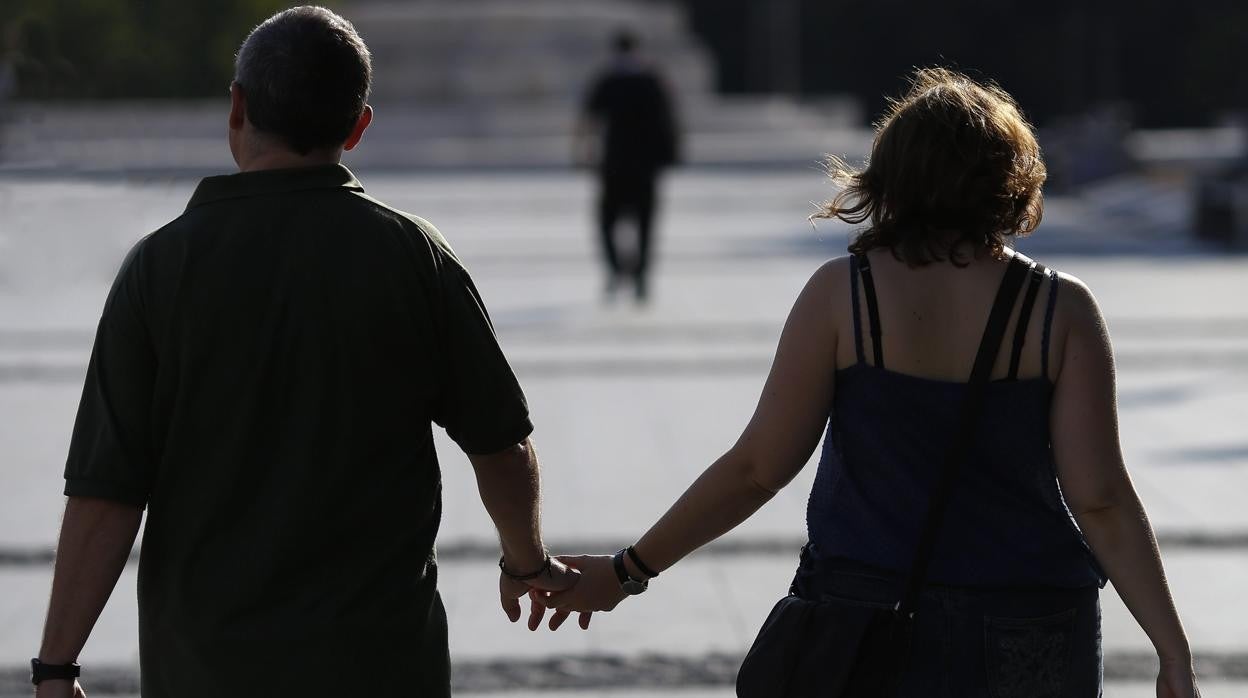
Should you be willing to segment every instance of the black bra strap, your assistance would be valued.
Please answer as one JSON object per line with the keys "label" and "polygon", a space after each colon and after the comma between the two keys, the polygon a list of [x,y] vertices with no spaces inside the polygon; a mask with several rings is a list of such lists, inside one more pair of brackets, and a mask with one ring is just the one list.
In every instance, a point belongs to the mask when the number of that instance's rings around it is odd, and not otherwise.
{"label": "black bra strap", "polygon": [[945,456],[935,490],[929,503],[910,572],[903,595],[896,608],[903,615],[912,615],[917,608],[921,591],[925,583],[941,524],[962,464],[970,454],[985,400],[987,385],[998,355],[1004,334],[1028,268],[1016,257],[1009,262],[994,302],[975,360],[963,400],[956,429],[950,447]]}
{"label": "black bra strap", "polygon": [[1042,363],[1042,373],[1047,379],[1049,376],[1049,359],[1051,339],[1051,332],[1057,297],[1059,278],[1056,271],[1050,270],[1048,274],[1050,278],[1050,290],[1043,329],[1041,353]]}
{"label": "black bra strap", "polygon": [[869,260],[866,255],[858,255],[858,266],[861,274],[867,302],[874,361],[874,365],[878,368],[884,368],[884,363],[882,347],[882,333],[875,286]]}
{"label": "black bra strap", "polygon": [[1033,309],[1037,298],[1040,286],[1047,270],[1043,265],[1033,262],[1030,267],[1030,278],[1019,314],[1015,331],[1008,375],[1008,380],[1017,380],[1019,366]]}
{"label": "black bra strap", "polygon": [[850,255],[851,281],[851,295],[856,359],[858,363],[865,363],[865,354],[861,329],[861,319],[858,283],[859,276],[857,255]]}

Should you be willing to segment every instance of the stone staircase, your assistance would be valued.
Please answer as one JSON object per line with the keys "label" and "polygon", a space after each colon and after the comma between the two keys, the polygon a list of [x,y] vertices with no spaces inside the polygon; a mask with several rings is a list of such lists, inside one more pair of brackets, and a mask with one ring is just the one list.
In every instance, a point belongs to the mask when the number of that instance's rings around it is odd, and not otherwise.
{"label": "stone staircase", "polygon": [[614,0],[351,0],[339,8],[354,24],[373,52],[377,73],[374,90],[378,101],[452,102],[472,104],[545,100],[574,101],[582,90],[593,65],[605,55],[610,36],[621,27],[639,34],[647,53],[661,65],[677,93],[706,97],[713,90],[713,68],[708,54],[688,36],[679,8],[667,3]]}
{"label": "stone staircase", "polygon": [[[679,6],[664,2],[632,0],[428,0],[407,3],[391,0],[354,0],[342,8],[375,53],[375,103],[380,115],[374,137],[397,145],[384,156],[400,162],[560,165],[569,161],[570,141],[579,101],[597,69],[609,58],[609,37],[623,27],[640,35],[644,54],[662,70],[674,93],[688,137],[688,159],[695,164],[812,161],[841,142],[861,150],[857,113],[850,102],[831,100],[820,109],[805,108],[785,99],[749,97],[725,98],[714,94],[714,68],[710,56],[689,31]],[[855,131],[848,139],[840,132]]]}
{"label": "stone staircase", "polygon": [[[338,7],[356,26],[374,54],[374,106],[378,115],[361,148],[346,158],[354,167],[395,169],[454,168],[556,168],[570,165],[573,129],[582,92],[609,55],[609,39],[616,30],[627,27],[641,36],[644,55],[660,66],[675,95],[684,132],[686,164],[716,166],[813,164],[827,151],[858,158],[864,154],[869,138],[853,101],[831,99],[812,106],[770,96],[721,96],[714,93],[714,67],[708,53],[690,32],[677,5],[653,0],[347,0]],[[0,171],[37,169],[107,171],[194,171],[227,169],[231,163],[223,141],[225,101],[131,103],[69,105],[25,104],[12,109],[0,138]]]}

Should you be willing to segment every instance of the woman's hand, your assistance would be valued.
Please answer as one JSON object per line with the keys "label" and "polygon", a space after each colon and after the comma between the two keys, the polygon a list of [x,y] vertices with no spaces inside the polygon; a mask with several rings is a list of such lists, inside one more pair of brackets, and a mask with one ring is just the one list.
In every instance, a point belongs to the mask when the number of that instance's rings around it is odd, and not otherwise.
{"label": "woman's hand", "polygon": [[611,611],[627,596],[621,588],[614,569],[613,557],[609,555],[581,555],[577,556],[559,556],[557,560],[580,572],[580,579],[574,587],[568,590],[545,594],[540,592],[533,595],[534,602],[555,610],[549,625],[551,630],[557,630],[572,612],[580,612],[579,623],[583,630],[588,628],[593,611]]}
{"label": "woman's hand", "polygon": [[1199,698],[1200,695],[1191,661],[1170,661],[1163,659],[1160,665],[1160,669],[1157,681],[1157,698]]}

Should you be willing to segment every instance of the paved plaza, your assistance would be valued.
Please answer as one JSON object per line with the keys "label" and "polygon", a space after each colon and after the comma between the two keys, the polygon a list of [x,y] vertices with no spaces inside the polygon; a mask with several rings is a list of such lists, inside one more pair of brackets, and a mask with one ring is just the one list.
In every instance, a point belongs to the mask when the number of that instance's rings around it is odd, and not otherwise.
{"label": "paved plaza", "polygon": [[[530,400],[544,471],[546,539],[559,552],[608,552],[635,539],[706,465],[732,444],[752,410],[787,310],[810,273],[845,247],[847,228],[824,222],[813,228],[804,218],[828,192],[819,171],[814,168],[686,171],[668,178],[652,300],[639,308],[627,296],[607,304],[591,230],[592,183],[584,175],[563,171],[431,174],[359,171],[368,193],[435,222],[473,272]],[[1204,696],[1248,695],[1248,506],[1248,258],[1197,248],[1182,233],[1190,217],[1183,188],[1132,177],[1049,203],[1044,225],[1019,248],[1085,280],[1101,300],[1119,353],[1122,436],[1131,473],[1160,534],[1175,595],[1207,679]],[[21,695],[20,674],[39,641],[62,499],[60,475],[95,323],[115,269],[131,243],[180,213],[196,180],[110,176],[69,179],[0,177],[0,696]],[[718,698],[732,694],[727,682],[772,602],[786,590],[800,544],[814,463],[755,517],[714,546],[664,574],[647,594],[595,619],[589,633],[573,627],[535,634],[508,624],[497,605],[494,534],[465,458],[439,433],[446,509],[439,547],[458,693],[580,696]],[[91,696],[120,696],[135,692],[137,652],[134,566],[128,568],[82,657]],[[1152,696],[1149,645],[1111,589],[1103,597],[1108,697]]]}

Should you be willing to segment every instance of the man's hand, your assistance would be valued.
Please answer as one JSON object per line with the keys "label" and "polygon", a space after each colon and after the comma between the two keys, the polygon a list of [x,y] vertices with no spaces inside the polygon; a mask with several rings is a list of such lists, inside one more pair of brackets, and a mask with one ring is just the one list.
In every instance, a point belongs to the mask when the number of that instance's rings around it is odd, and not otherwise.
{"label": "man's hand", "polygon": [[77,681],[63,680],[43,680],[35,689],[35,698],[86,698],[86,694]]}
{"label": "man's hand", "polygon": [[532,604],[528,626],[530,630],[536,630],[540,624],[546,607],[538,602],[538,595],[553,592],[558,592],[573,588],[578,582],[581,573],[569,567],[559,560],[552,558],[549,569],[541,575],[533,579],[521,581],[512,578],[500,571],[500,596],[502,608],[512,623],[517,622],[523,614],[519,599],[524,596],[530,596]]}
{"label": "man's hand", "polygon": [[627,596],[621,588],[614,569],[613,557],[609,555],[582,556],[559,556],[558,560],[581,574],[580,580],[572,589],[542,595],[534,601],[540,601],[544,606],[555,610],[550,622],[550,630],[557,630],[572,612],[580,612],[579,623],[582,629],[587,629],[594,611],[611,611]]}

